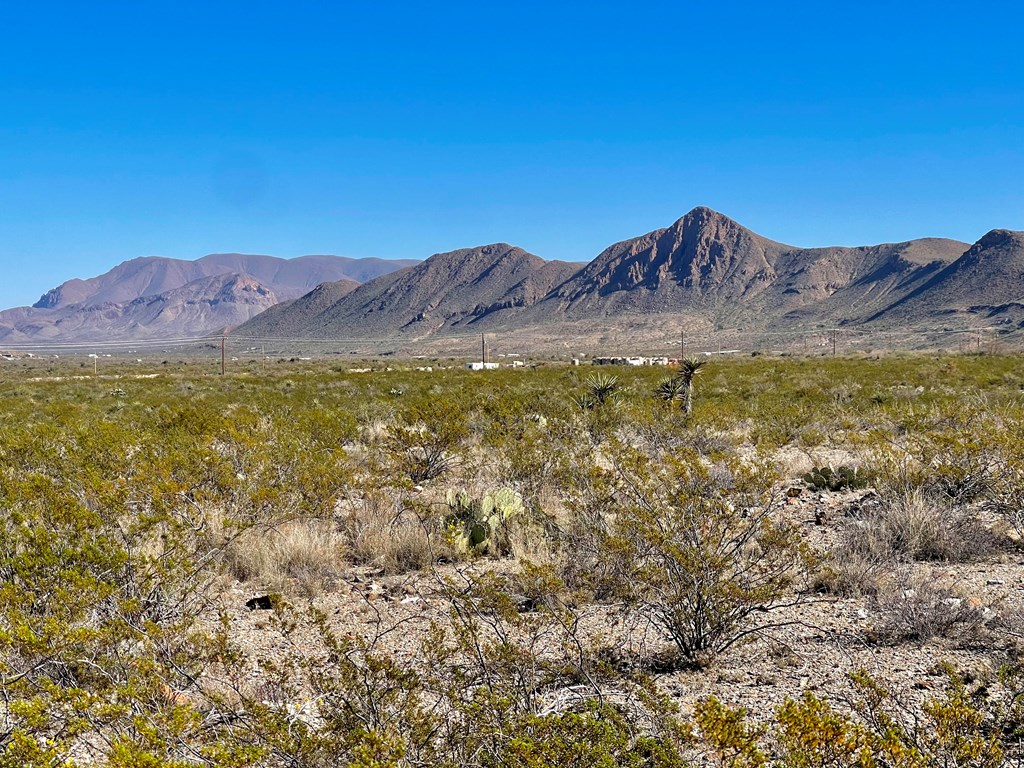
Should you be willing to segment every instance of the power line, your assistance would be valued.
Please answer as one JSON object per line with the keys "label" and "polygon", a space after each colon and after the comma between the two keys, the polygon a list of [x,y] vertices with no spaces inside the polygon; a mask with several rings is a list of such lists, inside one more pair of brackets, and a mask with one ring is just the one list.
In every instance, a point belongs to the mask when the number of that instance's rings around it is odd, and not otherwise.
{"label": "power line", "polygon": [[[335,337],[288,337],[219,335],[213,336],[158,338],[136,340],[52,341],[0,343],[0,351],[31,351],[41,353],[90,353],[171,351],[186,348],[206,347],[212,352],[220,348],[223,357],[225,345],[241,342],[255,346],[278,345],[312,345],[318,347],[337,347],[357,345],[384,348],[402,348],[481,340],[481,334],[474,332],[425,336]],[[621,342],[581,343],[580,346],[623,347],[640,347],[681,344],[681,350],[720,345],[730,341],[779,339],[806,340],[817,337],[820,345],[831,345],[835,350],[839,339],[858,346],[878,341],[890,346],[911,345],[914,340],[929,341],[951,336],[976,337],[979,345],[982,333],[996,332],[1000,341],[1019,337],[1024,330],[1003,325],[988,325],[971,328],[953,329],[939,329],[911,326],[892,330],[806,326],[791,327],[785,330],[721,329],[699,332],[690,331],[673,339],[666,333],[665,338],[649,336],[643,341],[625,339]],[[520,331],[494,331],[489,334],[498,343],[511,340],[520,349],[532,344],[547,345],[551,340],[532,340]],[[573,342],[571,338],[562,335],[561,341]]]}

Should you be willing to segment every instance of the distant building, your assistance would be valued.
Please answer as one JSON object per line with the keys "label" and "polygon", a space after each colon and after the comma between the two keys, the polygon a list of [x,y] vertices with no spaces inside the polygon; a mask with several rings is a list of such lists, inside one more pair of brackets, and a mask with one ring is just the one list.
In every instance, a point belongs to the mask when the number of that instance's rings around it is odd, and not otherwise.
{"label": "distant building", "polygon": [[466,363],[465,367],[469,370],[479,371],[480,370],[490,370],[499,368],[499,364],[491,362],[474,361],[472,362]]}
{"label": "distant building", "polygon": [[633,356],[629,357],[595,357],[591,360],[593,365],[617,365],[640,366],[668,366],[670,361],[667,357],[650,357]]}

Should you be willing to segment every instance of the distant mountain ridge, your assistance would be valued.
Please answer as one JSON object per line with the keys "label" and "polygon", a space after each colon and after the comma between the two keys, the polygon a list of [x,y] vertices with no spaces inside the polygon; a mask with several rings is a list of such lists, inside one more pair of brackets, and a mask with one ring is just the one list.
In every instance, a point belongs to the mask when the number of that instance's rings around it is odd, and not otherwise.
{"label": "distant mountain ridge", "polygon": [[419,262],[413,260],[357,259],[325,255],[312,255],[289,259],[260,255],[236,254],[211,254],[194,261],[147,256],[124,262],[94,278],[69,280],[44,294],[32,307],[21,307],[0,312],[0,343],[30,343],[34,341],[129,340],[169,337],[195,337],[219,333],[241,324],[274,305],[303,296],[318,285],[343,280],[355,284]]}
{"label": "distant mountain ridge", "polygon": [[239,329],[239,333],[251,335],[303,335],[317,337],[349,333],[362,336],[429,335],[445,330],[458,330],[493,313],[500,313],[504,319],[534,303],[580,268],[580,264],[544,260],[519,248],[502,243],[434,255],[417,265],[374,279],[346,293],[330,304],[313,310],[310,305],[323,299],[315,292],[271,314],[256,318]]}
{"label": "distant mountain ridge", "polygon": [[989,232],[973,245],[958,259],[938,271],[925,282],[868,319],[907,317],[912,318],[928,314],[997,316],[1011,308],[1024,306],[1024,232],[998,229]]}
{"label": "distant mountain ridge", "polygon": [[765,316],[817,314],[834,315],[833,307],[839,307],[847,322],[864,318],[860,305],[909,290],[926,276],[962,255],[968,244],[952,240],[928,238],[901,243],[856,247],[798,248],[766,239],[713,210],[699,206],[669,227],[610,246],[574,277],[541,302],[533,314],[540,316],[560,313],[570,318],[623,314],[673,312],[697,313],[722,322],[747,320],[752,313]]}
{"label": "distant mountain ridge", "polygon": [[68,281],[43,296],[35,307],[0,312],[0,341],[123,339],[209,334],[231,329],[239,336],[270,338],[421,339],[472,332],[505,331],[540,334],[561,344],[572,335],[589,335],[601,341],[673,328],[769,330],[857,326],[902,328],[914,324],[960,329],[984,322],[1024,329],[1024,232],[992,230],[973,245],[949,239],[929,238],[867,246],[804,248],[773,241],[708,208],[697,207],[667,227],[615,243],[587,263],[547,261],[507,242],[434,254],[422,262],[311,256],[288,260],[236,254],[213,254],[193,262],[152,258],[131,260],[94,279]]}
{"label": "distant mountain ridge", "polygon": [[667,324],[756,329],[869,324],[884,326],[914,321],[941,322],[953,318],[966,323],[984,311],[1008,323],[1024,311],[1024,234],[996,229],[974,245],[938,237],[869,246],[802,248],[773,241],[708,208],[699,206],[667,227],[611,245],[588,264],[548,262],[511,245],[501,243],[433,255],[417,266],[372,280],[328,303],[321,301],[313,308],[307,296],[247,322],[238,331],[254,335],[356,338],[403,336],[422,338],[456,332],[572,328],[578,333],[599,326],[604,334],[645,327],[660,328]]}
{"label": "distant mountain ridge", "polygon": [[45,293],[32,307],[40,309],[54,309],[77,304],[88,305],[126,302],[140,297],[156,295],[185,285],[201,278],[225,274],[245,275],[272,289],[282,300],[297,298],[324,282],[346,279],[362,282],[418,262],[413,260],[355,259],[337,256],[313,255],[284,259],[271,256],[230,253],[208,255],[194,261],[159,257],[142,257],[123,262],[102,275],[93,278],[70,280]]}

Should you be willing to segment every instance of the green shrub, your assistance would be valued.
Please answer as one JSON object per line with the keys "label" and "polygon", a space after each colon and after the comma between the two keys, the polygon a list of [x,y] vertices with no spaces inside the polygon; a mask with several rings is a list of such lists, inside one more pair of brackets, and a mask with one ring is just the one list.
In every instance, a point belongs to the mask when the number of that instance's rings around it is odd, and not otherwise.
{"label": "green shrub", "polygon": [[796,528],[775,515],[777,503],[767,467],[748,468],[738,463],[707,466],[696,456],[680,456],[653,467],[644,457],[626,455],[618,464],[619,501],[614,505],[614,521],[605,544],[607,561],[618,564],[615,587],[630,608],[645,616],[666,635],[686,664],[702,666],[741,640],[772,628],[771,611],[793,600],[792,590],[813,559]]}
{"label": "green shrub", "polygon": [[395,460],[396,467],[414,483],[421,483],[441,477],[459,463],[469,431],[465,413],[453,401],[437,398],[421,406],[414,407],[406,413],[402,424],[393,426],[389,432],[388,446]]}

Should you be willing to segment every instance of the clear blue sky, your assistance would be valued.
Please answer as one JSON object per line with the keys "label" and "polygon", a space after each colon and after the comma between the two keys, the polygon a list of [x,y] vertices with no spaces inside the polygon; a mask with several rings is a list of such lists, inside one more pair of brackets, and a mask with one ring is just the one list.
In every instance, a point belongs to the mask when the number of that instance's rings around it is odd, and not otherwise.
{"label": "clear blue sky", "polygon": [[145,2],[41,2],[0,3],[0,306],[23,305],[66,278],[91,276],[139,254],[195,258],[214,251],[424,258],[434,252],[494,241],[509,241],[547,258],[588,260],[609,243],[668,224],[696,205],[708,205],[773,239],[800,245],[860,244],[934,235],[973,241],[993,227],[1024,229],[1024,12],[1017,3],[525,2]]}

